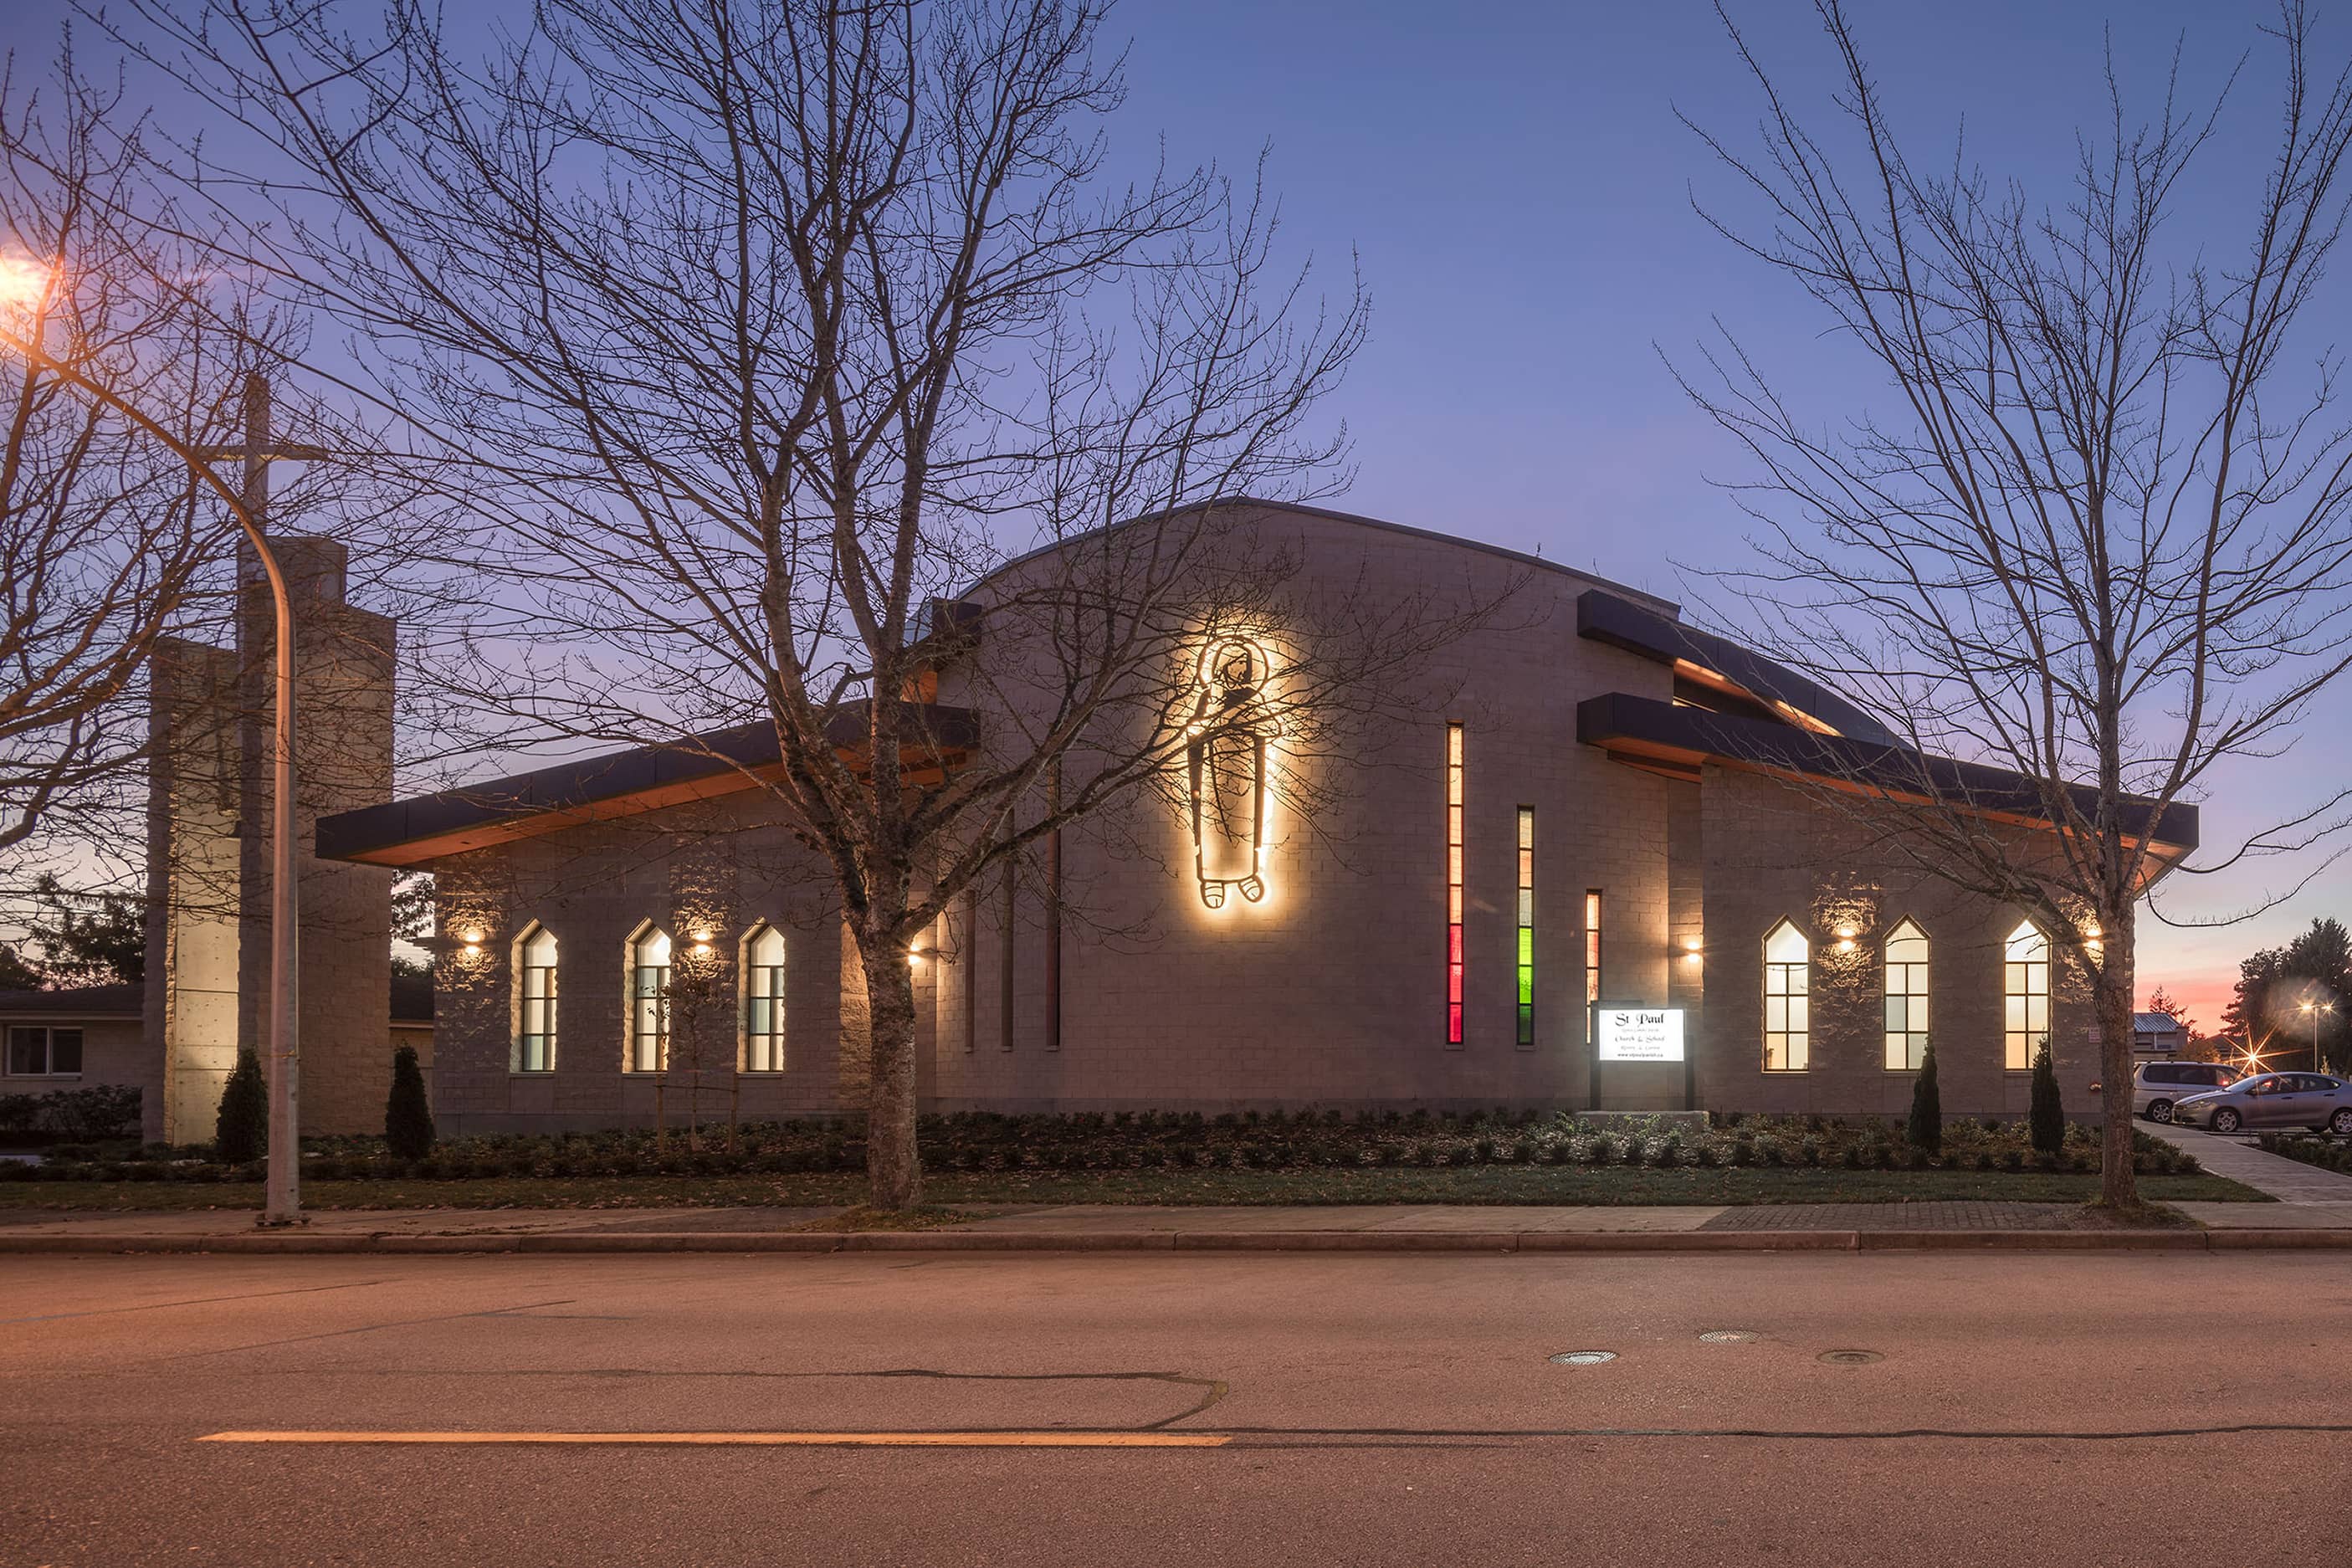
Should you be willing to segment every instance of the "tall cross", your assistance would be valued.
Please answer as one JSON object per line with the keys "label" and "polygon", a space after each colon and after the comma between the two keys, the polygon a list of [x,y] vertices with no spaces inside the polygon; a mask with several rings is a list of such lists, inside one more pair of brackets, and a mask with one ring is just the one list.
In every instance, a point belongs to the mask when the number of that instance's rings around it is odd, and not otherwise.
{"label": "tall cross", "polygon": [[268,379],[258,371],[249,374],[244,391],[245,437],[240,445],[197,448],[197,455],[207,462],[242,459],[241,502],[257,530],[264,525],[268,511],[269,464],[275,460],[318,461],[331,456],[326,448],[313,445],[276,440],[272,433],[272,398]]}

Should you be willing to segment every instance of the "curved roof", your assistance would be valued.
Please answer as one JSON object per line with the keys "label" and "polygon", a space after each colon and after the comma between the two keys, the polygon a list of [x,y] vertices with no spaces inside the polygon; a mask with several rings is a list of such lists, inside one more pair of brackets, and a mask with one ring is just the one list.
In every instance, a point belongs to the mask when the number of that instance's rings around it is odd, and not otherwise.
{"label": "curved roof", "polygon": [[1138,517],[1085,531],[1034,548],[1002,563],[977,581],[968,592],[1010,570],[1084,540],[1159,519],[1212,507],[1252,508],[1325,520],[1449,545],[1567,576],[1672,615],[1679,609],[1675,602],[1545,557],[1465,537],[1301,502],[1242,495]]}

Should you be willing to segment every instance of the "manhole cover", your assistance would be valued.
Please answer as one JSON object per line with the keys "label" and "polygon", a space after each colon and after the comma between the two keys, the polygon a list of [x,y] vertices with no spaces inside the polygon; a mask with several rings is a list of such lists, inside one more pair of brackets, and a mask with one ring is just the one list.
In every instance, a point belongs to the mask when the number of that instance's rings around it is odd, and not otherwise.
{"label": "manhole cover", "polygon": [[1882,1353],[1864,1350],[1836,1350],[1822,1353],[1817,1359],[1823,1363],[1837,1365],[1856,1365],[1875,1363],[1884,1360]]}
{"label": "manhole cover", "polygon": [[1697,1337],[1701,1343],[1741,1343],[1754,1342],[1760,1337],[1756,1331],[1740,1330],[1719,1330],[1701,1332]]}
{"label": "manhole cover", "polygon": [[1598,1350],[1586,1350],[1556,1353],[1549,1359],[1555,1363],[1572,1365],[1590,1365],[1602,1363],[1616,1360],[1616,1352]]}

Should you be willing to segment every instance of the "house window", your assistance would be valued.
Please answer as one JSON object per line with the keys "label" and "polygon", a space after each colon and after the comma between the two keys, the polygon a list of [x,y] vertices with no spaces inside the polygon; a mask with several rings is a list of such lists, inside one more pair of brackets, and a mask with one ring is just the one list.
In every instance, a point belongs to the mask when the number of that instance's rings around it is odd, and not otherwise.
{"label": "house window", "polygon": [[535,922],[518,942],[516,963],[518,1010],[517,1039],[512,1070],[522,1072],[546,1072],[553,1070],[558,997],[557,942],[552,933]]}
{"label": "house window", "polygon": [[2029,921],[2017,927],[2007,939],[2004,974],[2004,1066],[2011,1070],[2028,1070],[2050,1030],[2050,952],[2047,938]]}
{"label": "house window", "polygon": [[1448,1045],[1458,1046],[1464,1044],[1464,858],[1465,853],[1464,726],[1457,723],[1446,726],[1447,936],[1446,985]]}
{"label": "house window", "polygon": [[79,1076],[82,1071],[83,1033],[82,1027],[45,1025],[12,1025],[7,1031],[6,1071],[10,1076],[24,1077]]}
{"label": "house window", "polygon": [[1929,977],[1927,936],[1916,924],[1906,918],[1889,933],[1885,945],[1885,1065],[1888,1070],[1916,1070],[1921,1067],[1928,1038]]}
{"label": "house window", "polygon": [[745,940],[742,963],[745,1003],[743,1070],[756,1073],[782,1072],[784,1065],[783,1048],[785,939],[776,927],[761,923]]}
{"label": "house window", "polygon": [[672,941],[667,932],[647,924],[632,939],[629,950],[628,1026],[627,1066],[632,1072],[657,1072],[666,1069],[668,1040]]}
{"label": "house window", "polygon": [[1534,808],[1523,805],[1517,810],[1517,860],[1516,978],[1517,982],[1516,1043],[1521,1048],[1532,1048],[1534,1042]]}
{"label": "house window", "polygon": [[1801,931],[1784,920],[1768,934],[1764,946],[1764,1069],[1768,1071],[1802,1071],[1809,1067],[1810,945]]}

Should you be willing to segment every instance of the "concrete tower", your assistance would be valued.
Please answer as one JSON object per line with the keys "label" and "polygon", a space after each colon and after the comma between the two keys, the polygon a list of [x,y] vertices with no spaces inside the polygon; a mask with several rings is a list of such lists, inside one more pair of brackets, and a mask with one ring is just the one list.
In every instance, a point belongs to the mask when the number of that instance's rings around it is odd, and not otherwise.
{"label": "concrete tower", "polygon": [[[241,555],[236,649],[177,641],[158,648],[152,683],[149,823],[149,952],[145,1027],[152,1065],[144,1101],[145,1136],[180,1143],[210,1139],[221,1090],[239,1049],[261,1049],[268,1016],[273,617],[258,561]],[[300,918],[299,968],[302,1131],[315,1132],[379,1130],[389,1083],[390,870],[315,858],[312,848],[317,816],[383,801],[391,795],[394,623],[346,603],[346,547],[321,536],[271,535],[293,596]]]}

